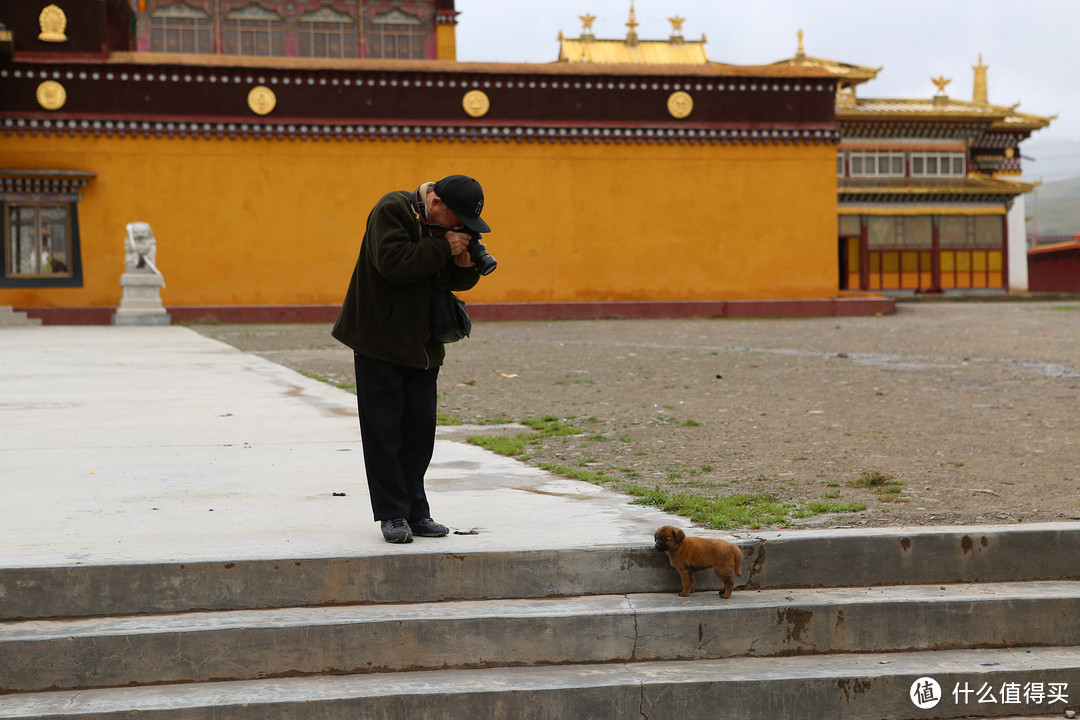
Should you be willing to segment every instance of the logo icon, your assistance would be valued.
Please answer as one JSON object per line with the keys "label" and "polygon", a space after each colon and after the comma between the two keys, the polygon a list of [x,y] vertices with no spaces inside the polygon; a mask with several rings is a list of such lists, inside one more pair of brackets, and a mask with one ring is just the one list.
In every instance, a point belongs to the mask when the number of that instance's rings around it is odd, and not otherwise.
{"label": "logo icon", "polygon": [[937,681],[929,677],[921,677],[912,684],[909,695],[914,705],[921,709],[927,709],[935,707],[941,701],[941,688]]}

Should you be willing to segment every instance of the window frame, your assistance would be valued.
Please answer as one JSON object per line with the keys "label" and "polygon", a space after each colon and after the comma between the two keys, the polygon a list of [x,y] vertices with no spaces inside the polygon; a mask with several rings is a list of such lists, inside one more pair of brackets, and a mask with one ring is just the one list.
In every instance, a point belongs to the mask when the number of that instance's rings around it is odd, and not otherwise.
{"label": "window frame", "polygon": [[[349,15],[326,8],[322,8],[317,11],[308,13],[300,18],[297,24],[297,57],[346,59],[358,57],[359,34],[356,22]],[[320,37],[325,41],[327,50],[326,54],[319,54],[315,52],[317,41]],[[339,44],[339,52],[335,54],[329,52],[332,41],[335,37]]]}
{"label": "window frame", "polygon": [[[284,19],[277,13],[257,5],[252,5],[228,13],[222,20],[222,54],[232,56],[257,57],[287,57],[285,37],[286,29]],[[263,41],[268,52],[262,53],[257,51]],[[252,52],[244,52],[246,40],[250,42]]]}
{"label": "window frame", "polygon": [[[426,46],[428,37],[423,20],[417,16],[396,10],[374,16],[368,25],[366,41],[366,55],[370,58],[386,59],[419,60],[426,59]],[[385,51],[387,40],[392,38],[395,51],[393,55],[387,55]],[[397,50],[403,40],[408,44],[408,55],[402,56]]]}
{"label": "window frame", "polygon": [[[0,212],[3,218],[3,247],[0,251],[0,288],[15,288],[82,287],[83,283],[78,216],[77,199],[66,197],[51,197],[47,196],[27,198],[13,197],[9,195],[0,195]],[[62,207],[66,209],[66,225],[68,237],[68,270],[64,273],[17,273],[11,271],[13,246],[13,239],[11,225],[11,210],[16,207],[37,207],[37,218],[35,222],[38,243],[40,243],[40,207]]]}
{"label": "window frame", "polygon": [[[847,151],[847,177],[905,177],[907,173],[906,153],[901,150],[863,150],[853,149]],[[883,166],[887,166],[885,172],[881,170]],[[872,170],[868,167],[872,165]],[[896,169],[899,164],[899,170]]]}
{"label": "window frame", "polygon": [[[911,151],[911,177],[940,177],[953,178],[966,176],[967,166],[966,152],[961,151]],[[956,160],[960,160],[959,172],[953,172]],[[949,166],[949,172],[942,172],[941,167],[946,164]],[[936,169],[932,172],[928,169],[932,161]],[[920,170],[916,171],[917,164],[921,166]]]}
{"label": "window frame", "polygon": [[[149,34],[149,51],[164,54],[214,54],[214,41],[213,20],[206,12],[192,7],[183,2],[176,2],[157,9],[150,13],[148,22]],[[172,31],[179,34],[179,50],[169,50],[169,36]],[[185,30],[192,31],[193,49],[185,49],[184,44],[184,34]],[[160,32],[160,47],[155,47],[155,36]]]}

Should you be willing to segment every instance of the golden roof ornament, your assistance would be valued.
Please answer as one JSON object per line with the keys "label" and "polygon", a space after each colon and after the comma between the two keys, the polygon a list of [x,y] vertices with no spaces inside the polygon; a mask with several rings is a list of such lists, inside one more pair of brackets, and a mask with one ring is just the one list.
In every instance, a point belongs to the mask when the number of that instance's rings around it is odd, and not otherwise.
{"label": "golden roof ornament", "polygon": [[978,57],[978,64],[973,67],[974,73],[973,103],[982,106],[989,106],[988,97],[987,66],[983,64],[981,52]]}
{"label": "golden roof ornament", "polygon": [[675,17],[669,18],[667,19],[672,25],[672,34],[669,39],[669,42],[678,43],[683,42],[682,30],[682,26],[686,19],[675,15]]}
{"label": "golden roof ornament", "polygon": [[626,24],[629,30],[628,31],[626,41],[628,45],[636,45],[639,39],[635,28],[640,24],[636,22],[633,0],[631,0],[629,20]]}
{"label": "golden roof ornament", "polygon": [[797,37],[798,41],[797,50],[795,57],[795,59],[800,60],[805,59],[804,42],[804,31],[800,28],[797,32]]}
{"label": "golden roof ornament", "polygon": [[945,106],[949,101],[948,95],[945,91],[946,86],[951,82],[951,79],[947,79],[942,75],[937,78],[931,78],[931,80],[937,88],[939,90],[932,99],[932,104],[936,106]]}
{"label": "golden roof ornament", "polygon": [[596,16],[591,15],[589,12],[584,15],[579,17],[583,24],[583,27],[581,35],[581,40],[591,40],[595,38],[592,32],[592,27],[593,23],[596,19]]}
{"label": "golden roof ornament", "polygon": [[48,42],[64,42],[68,39],[65,34],[67,19],[63,10],[55,4],[51,4],[42,9],[39,15],[39,23],[41,31],[37,39]]}

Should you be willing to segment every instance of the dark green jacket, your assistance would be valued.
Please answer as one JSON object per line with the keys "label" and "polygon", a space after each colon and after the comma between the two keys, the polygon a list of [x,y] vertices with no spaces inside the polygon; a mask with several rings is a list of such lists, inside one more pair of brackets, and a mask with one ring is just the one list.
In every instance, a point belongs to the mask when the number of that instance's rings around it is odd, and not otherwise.
{"label": "dark green jacket", "polygon": [[462,268],[453,263],[448,240],[432,235],[420,220],[414,204],[414,192],[394,191],[381,198],[369,215],[357,262],[339,315],[332,331],[334,337],[357,353],[377,359],[405,366],[425,369],[441,365],[445,354],[443,344],[430,337],[430,317],[431,293],[438,279],[454,290],[469,290],[479,281],[479,273],[474,267]]}

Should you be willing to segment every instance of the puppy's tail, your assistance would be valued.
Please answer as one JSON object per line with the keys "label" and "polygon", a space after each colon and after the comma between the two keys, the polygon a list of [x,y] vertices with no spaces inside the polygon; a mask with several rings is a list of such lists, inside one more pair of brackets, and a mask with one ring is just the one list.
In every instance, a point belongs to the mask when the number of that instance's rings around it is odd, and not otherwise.
{"label": "puppy's tail", "polygon": [[737,545],[735,548],[735,555],[736,559],[735,566],[735,573],[737,577],[742,577],[742,573],[741,568],[742,567],[743,555],[741,550]]}

